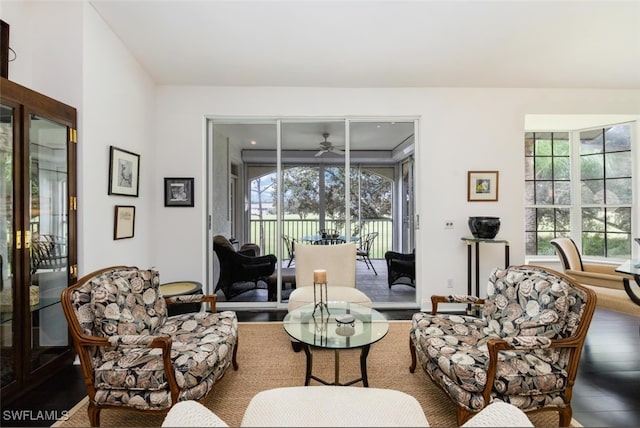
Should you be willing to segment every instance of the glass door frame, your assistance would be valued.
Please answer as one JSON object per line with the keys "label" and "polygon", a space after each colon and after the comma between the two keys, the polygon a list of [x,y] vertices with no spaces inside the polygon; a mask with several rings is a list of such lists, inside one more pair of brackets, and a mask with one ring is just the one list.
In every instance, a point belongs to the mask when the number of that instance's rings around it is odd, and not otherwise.
{"label": "glass door frame", "polygon": [[[351,204],[350,184],[351,168],[351,123],[358,122],[392,122],[396,121],[413,122],[414,140],[418,129],[418,119],[414,117],[338,117],[288,117],[258,118],[250,117],[207,117],[207,150],[208,154],[207,181],[209,187],[207,194],[209,199],[207,215],[209,219],[208,237],[207,242],[212,242],[214,233],[211,224],[213,199],[211,195],[215,184],[211,169],[213,165],[212,160],[214,150],[212,146],[215,142],[214,129],[217,124],[229,124],[235,121],[239,124],[245,123],[250,124],[256,121],[262,124],[271,124],[275,126],[276,142],[276,196],[277,200],[276,209],[276,236],[280,237],[282,233],[282,170],[283,166],[282,151],[287,149],[282,147],[282,140],[283,124],[308,121],[313,122],[343,122],[345,133],[345,158],[343,166],[345,173],[345,230],[351,233]],[[251,307],[274,307],[278,309],[286,309],[286,303],[281,303],[282,283],[282,267],[281,262],[287,254],[283,241],[279,239],[276,248],[276,256],[279,262],[276,267],[277,277],[277,298],[275,302],[218,302],[219,306],[231,309]],[[207,247],[208,263],[206,270],[207,283],[212,285],[214,277],[213,269],[215,256],[212,248]],[[246,172],[247,163],[243,163],[244,192],[245,204],[249,203],[246,198],[250,197],[249,181]],[[415,301],[406,302],[407,307],[414,307],[418,300],[417,291]],[[249,233],[249,221],[245,220],[244,233]],[[409,145],[415,156],[416,143]],[[395,226],[396,232],[401,232],[400,227]],[[398,188],[394,186],[395,191],[398,196]],[[394,301],[393,305],[397,307],[398,303]],[[417,185],[414,175],[414,186]],[[394,209],[394,213],[399,212]]]}

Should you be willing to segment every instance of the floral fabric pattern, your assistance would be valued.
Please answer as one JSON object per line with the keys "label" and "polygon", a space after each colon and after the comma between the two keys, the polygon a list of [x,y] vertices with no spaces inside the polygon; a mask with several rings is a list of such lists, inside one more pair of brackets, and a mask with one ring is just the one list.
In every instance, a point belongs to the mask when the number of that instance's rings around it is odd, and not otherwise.
{"label": "floral fabric pattern", "polygon": [[84,333],[91,336],[108,337],[111,347],[96,347],[91,353],[92,365],[95,372],[96,403],[118,405],[142,409],[162,409],[172,406],[168,381],[163,364],[161,349],[147,347],[153,340],[160,336],[172,338],[171,359],[176,381],[180,390],[179,400],[199,400],[206,396],[215,382],[221,378],[231,363],[237,340],[237,319],[234,311],[189,313],[168,317],[166,303],[158,289],[159,276],[157,271],[132,269],[116,269],[103,273],[77,289],[72,295],[72,304]]}
{"label": "floral fabric pattern", "polygon": [[[430,378],[444,390],[454,402],[472,412],[477,412],[487,405],[482,396],[487,380],[489,357],[487,343],[490,339],[504,339],[517,349],[499,352],[496,375],[491,394],[492,400],[508,402],[526,411],[544,407],[564,406],[563,393],[568,381],[567,374],[569,350],[549,347],[552,340],[571,336],[579,325],[587,294],[560,277],[544,270],[524,266],[495,270],[490,276],[482,318],[464,315],[415,313],[413,317],[410,338],[415,348],[418,361]],[[452,301],[466,301],[458,296]]]}

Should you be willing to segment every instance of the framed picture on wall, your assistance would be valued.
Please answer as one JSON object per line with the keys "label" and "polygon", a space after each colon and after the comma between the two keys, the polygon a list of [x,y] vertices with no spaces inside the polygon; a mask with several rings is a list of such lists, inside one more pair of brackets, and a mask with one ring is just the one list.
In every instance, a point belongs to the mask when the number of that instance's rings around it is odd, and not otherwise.
{"label": "framed picture on wall", "polygon": [[131,206],[115,205],[114,228],[114,240],[130,238],[134,237],[135,215],[135,206]]}
{"label": "framed picture on wall", "polygon": [[139,177],[140,155],[112,146],[110,146],[109,181],[108,195],[118,195],[138,197],[139,187]]}
{"label": "framed picture on wall", "polygon": [[499,171],[468,171],[468,201],[498,201],[498,184]]}
{"label": "framed picture on wall", "polygon": [[194,207],[194,177],[170,177],[164,179],[164,203],[165,207]]}

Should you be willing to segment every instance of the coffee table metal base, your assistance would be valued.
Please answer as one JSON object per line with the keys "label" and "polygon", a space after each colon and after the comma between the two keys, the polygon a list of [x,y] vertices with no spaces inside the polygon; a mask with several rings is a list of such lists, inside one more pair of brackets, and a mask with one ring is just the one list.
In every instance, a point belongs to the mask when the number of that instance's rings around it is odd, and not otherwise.
{"label": "coffee table metal base", "polygon": [[366,362],[370,349],[370,345],[366,345],[361,348],[360,363],[361,373],[361,377],[345,383],[340,383],[340,374],[339,370],[340,366],[340,349],[334,349],[334,365],[335,363],[334,372],[334,382],[329,382],[325,380],[321,379],[314,375],[312,373],[313,356],[309,345],[303,344],[303,349],[306,356],[306,369],[305,386],[309,386],[311,378],[325,385],[348,386],[356,383],[362,381],[364,387],[369,387],[368,380]]}
{"label": "coffee table metal base", "polygon": [[[636,305],[640,305],[640,296],[636,294],[632,288],[631,284],[629,279],[625,277],[624,279],[623,277],[623,286],[629,297]],[[640,275],[634,275],[634,279],[638,287],[640,287]]]}

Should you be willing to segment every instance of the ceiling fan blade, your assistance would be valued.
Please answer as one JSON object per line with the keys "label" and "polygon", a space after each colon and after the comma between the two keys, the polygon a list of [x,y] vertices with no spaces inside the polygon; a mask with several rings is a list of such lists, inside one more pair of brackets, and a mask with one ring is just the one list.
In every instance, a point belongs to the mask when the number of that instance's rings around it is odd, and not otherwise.
{"label": "ceiling fan blade", "polygon": [[324,152],[325,154],[326,150],[321,150],[317,152],[314,156],[316,157],[321,156]]}
{"label": "ceiling fan blade", "polygon": [[335,148],[331,151],[336,154],[343,155],[345,154],[345,151],[340,149],[335,149]]}

